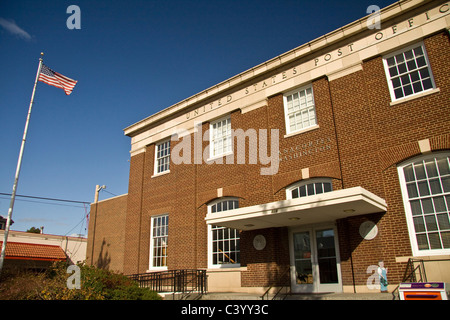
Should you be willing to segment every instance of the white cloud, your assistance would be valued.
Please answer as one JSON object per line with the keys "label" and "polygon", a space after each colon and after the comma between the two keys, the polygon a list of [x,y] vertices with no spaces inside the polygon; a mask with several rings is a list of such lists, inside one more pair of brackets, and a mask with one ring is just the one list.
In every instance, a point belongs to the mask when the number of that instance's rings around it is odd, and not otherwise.
{"label": "white cloud", "polygon": [[12,34],[17,36],[20,38],[27,40],[31,40],[32,37],[31,37],[29,33],[28,33],[17,25],[13,20],[7,20],[3,18],[0,17],[0,25],[6,30]]}

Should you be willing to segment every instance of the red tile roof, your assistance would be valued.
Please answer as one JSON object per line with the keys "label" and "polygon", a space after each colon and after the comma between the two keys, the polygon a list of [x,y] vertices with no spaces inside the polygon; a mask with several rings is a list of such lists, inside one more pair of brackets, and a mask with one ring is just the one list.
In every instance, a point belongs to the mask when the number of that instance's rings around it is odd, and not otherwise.
{"label": "red tile roof", "polygon": [[[8,241],[6,246],[5,259],[19,259],[34,260],[57,261],[62,261],[67,259],[66,255],[60,246],[54,245],[34,244],[26,243],[10,242]],[[0,240],[0,247],[2,243]]]}

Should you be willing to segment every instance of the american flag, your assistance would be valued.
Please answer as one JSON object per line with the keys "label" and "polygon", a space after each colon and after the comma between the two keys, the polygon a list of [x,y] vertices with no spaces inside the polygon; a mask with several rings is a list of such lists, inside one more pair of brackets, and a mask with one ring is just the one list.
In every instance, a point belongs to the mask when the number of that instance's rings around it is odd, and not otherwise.
{"label": "american flag", "polygon": [[77,82],[77,81],[69,78],[52,70],[48,67],[46,65],[42,64],[42,65],[39,77],[39,81],[43,82],[56,87],[61,88],[65,91],[66,95],[70,95]]}

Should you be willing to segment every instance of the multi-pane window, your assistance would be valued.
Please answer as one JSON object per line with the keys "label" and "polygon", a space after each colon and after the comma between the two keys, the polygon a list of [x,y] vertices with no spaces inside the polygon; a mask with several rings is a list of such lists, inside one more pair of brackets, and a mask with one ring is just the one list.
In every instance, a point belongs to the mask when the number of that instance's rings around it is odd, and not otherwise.
{"label": "multi-pane window", "polygon": [[150,257],[150,268],[167,268],[167,258],[168,236],[168,231],[169,215],[162,215],[160,216],[152,217],[151,228],[151,234]]}
{"label": "multi-pane window", "polygon": [[[213,225],[210,227],[209,236],[210,242],[209,255],[210,265],[214,267],[238,266],[240,262],[240,235],[239,230]],[[238,200],[233,198],[226,199],[222,199],[211,204],[208,209],[210,213],[216,213],[236,209],[240,206]]]}
{"label": "multi-pane window", "polygon": [[329,179],[316,179],[305,182],[298,184],[298,183],[291,187],[287,189],[287,198],[290,199],[309,196],[313,195],[320,194],[332,191],[332,185]]}
{"label": "multi-pane window", "polygon": [[384,63],[388,79],[389,86],[391,93],[392,100],[397,100],[429,89],[433,89],[434,87],[431,71],[424,46],[420,44],[411,47],[402,52],[390,56],[384,59]]}
{"label": "multi-pane window", "polygon": [[221,212],[224,211],[231,210],[239,208],[239,201],[235,199],[228,199],[226,200],[222,200],[211,205],[210,207],[211,213]]}
{"label": "multi-pane window", "polygon": [[227,118],[223,118],[217,121],[211,123],[210,128],[210,157],[212,158],[227,154],[232,151],[232,141],[231,122],[231,118],[229,115]]}
{"label": "multi-pane window", "polygon": [[156,149],[155,170],[155,174],[163,173],[164,172],[168,172],[170,169],[170,140],[168,140],[163,142],[156,145]]}
{"label": "multi-pane window", "polygon": [[450,220],[449,216],[450,198],[450,167],[448,155],[435,156],[427,157],[417,161],[411,162],[399,168],[400,179],[403,183],[402,187],[408,223],[410,224],[410,230],[413,246],[417,254],[425,253],[429,254],[450,252]]}
{"label": "multi-pane window", "polygon": [[286,128],[287,134],[291,133],[313,126],[317,124],[316,119],[315,105],[314,100],[312,87],[310,86],[303,88],[299,89],[284,96],[284,101],[286,124]]}

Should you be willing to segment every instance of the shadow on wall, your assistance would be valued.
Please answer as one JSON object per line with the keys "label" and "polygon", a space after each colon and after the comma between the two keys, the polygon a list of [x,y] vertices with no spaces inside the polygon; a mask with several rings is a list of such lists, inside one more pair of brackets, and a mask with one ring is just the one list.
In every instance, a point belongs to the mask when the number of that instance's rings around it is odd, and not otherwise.
{"label": "shadow on wall", "polygon": [[[379,232],[381,235],[384,231],[379,224],[379,222],[385,213],[383,212],[359,216],[358,216],[337,220],[340,248],[340,255],[341,261],[345,261],[351,259],[352,253],[365,241],[359,231],[360,226],[363,222],[370,221],[374,223],[379,228]],[[379,234],[375,239],[371,240],[374,253],[373,260],[376,264],[380,258],[383,260],[387,257],[383,257],[384,251],[384,245],[380,241],[381,239]]]}
{"label": "shadow on wall", "polygon": [[108,252],[107,247],[109,247],[109,244],[107,244],[105,239],[104,237],[102,243],[101,247],[96,264],[98,268],[108,270],[111,260],[111,258]]}

